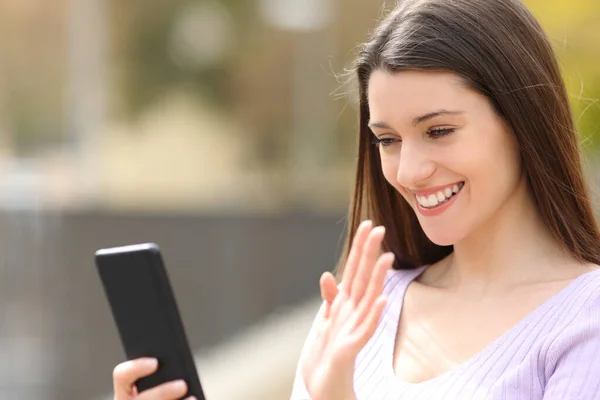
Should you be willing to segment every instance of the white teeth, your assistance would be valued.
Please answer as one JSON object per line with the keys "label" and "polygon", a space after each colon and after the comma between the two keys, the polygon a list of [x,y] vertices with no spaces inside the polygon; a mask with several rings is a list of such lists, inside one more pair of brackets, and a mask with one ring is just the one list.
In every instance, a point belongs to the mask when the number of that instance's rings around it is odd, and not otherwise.
{"label": "white teeth", "polygon": [[428,196],[428,200],[430,207],[433,207],[438,205],[438,203],[439,203],[437,198],[436,195],[431,194],[431,195]]}
{"label": "white teeth", "polygon": [[426,197],[422,196],[415,196],[418,203],[423,207],[428,208],[432,208],[446,201],[461,190],[464,184],[463,183],[454,185],[450,189],[450,187],[445,188],[443,191],[439,191]]}

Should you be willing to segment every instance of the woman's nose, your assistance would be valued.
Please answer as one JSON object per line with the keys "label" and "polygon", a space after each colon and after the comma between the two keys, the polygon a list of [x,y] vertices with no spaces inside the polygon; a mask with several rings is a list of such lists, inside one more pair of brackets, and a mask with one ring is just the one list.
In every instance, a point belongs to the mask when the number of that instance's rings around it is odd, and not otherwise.
{"label": "woman's nose", "polygon": [[404,187],[414,187],[431,176],[435,170],[435,164],[428,156],[422,147],[417,144],[406,141],[402,145],[396,178],[398,183],[399,184]]}

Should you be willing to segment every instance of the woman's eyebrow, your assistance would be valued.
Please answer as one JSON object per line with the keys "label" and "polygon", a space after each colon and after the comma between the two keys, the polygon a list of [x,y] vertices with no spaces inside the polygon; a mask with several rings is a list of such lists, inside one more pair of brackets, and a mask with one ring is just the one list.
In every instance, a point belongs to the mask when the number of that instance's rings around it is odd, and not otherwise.
{"label": "woman's eyebrow", "polygon": [[[454,116],[461,115],[465,113],[464,111],[454,110],[447,110],[441,109],[413,118],[413,126],[416,126],[424,122],[439,116],[448,115]],[[393,129],[389,125],[384,122],[369,122],[368,125],[370,128]]]}
{"label": "woman's eyebrow", "polygon": [[415,117],[413,120],[413,126],[416,126],[426,121],[434,118],[439,116],[448,115],[454,116],[456,115],[460,115],[464,114],[464,111],[453,110],[449,110],[441,109],[442,110],[437,110],[433,112],[428,113],[421,116]]}
{"label": "woman's eyebrow", "polygon": [[371,128],[389,129],[393,129],[386,124],[387,123],[382,122],[369,122],[368,125]]}

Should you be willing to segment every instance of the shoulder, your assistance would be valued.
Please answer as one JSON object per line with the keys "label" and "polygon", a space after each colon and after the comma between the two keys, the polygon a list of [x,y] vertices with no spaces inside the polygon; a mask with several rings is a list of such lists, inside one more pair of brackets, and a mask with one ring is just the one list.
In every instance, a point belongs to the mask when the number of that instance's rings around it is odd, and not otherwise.
{"label": "shoulder", "polygon": [[600,352],[600,268],[583,274],[573,281],[561,301],[554,310],[555,314],[556,327],[548,353],[548,359],[553,364],[560,361],[568,352],[591,345]]}
{"label": "shoulder", "polygon": [[558,314],[569,316],[561,319],[558,332],[554,335],[545,355],[545,371],[546,385],[544,398],[570,398],[587,399],[596,398],[597,392],[597,383],[600,378],[600,325],[600,269],[583,274],[575,280],[568,295],[560,306]]}
{"label": "shoulder", "polygon": [[595,315],[600,318],[600,267],[596,266],[596,267],[581,275],[574,281],[572,290],[575,298],[574,305],[580,307],[581,314],[576,315],[576,317],[588,319],[591,316]]}
{"label": "shoulder", "polygon": [[594,268],[580,275],[569,284],[565,290],[564,296],[561,297],[561,302],[560,306],[562,318],[563,326],[567,328],[579,322],[587,324],[592,323],[596,323],[600,325],[600,268]]}

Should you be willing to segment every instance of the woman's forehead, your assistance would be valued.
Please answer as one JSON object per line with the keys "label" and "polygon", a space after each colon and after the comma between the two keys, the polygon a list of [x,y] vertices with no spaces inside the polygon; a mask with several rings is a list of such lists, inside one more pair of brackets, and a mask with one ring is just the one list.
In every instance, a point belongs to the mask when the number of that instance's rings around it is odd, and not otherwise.
{"label": "woman's forehead", "polygon": [[406,71],[391,73],[378,70],[373,72],[369,80],[368,95],[369,105],[372,121],[383,119],[388,119],[392,116],[401,116],[413,119],[418,116],[445,110],[457,113],[478,107],[478,103],[485,102],[485,98],[467,87],[459,76],[450,72]]}
{"label": "woman's forehead", "polygon": [[394,97],[409,97],[423,93],[424,94],[432,95],[437,93],[446,95],[463,93],[469,90],[460,76],[451,72],[423,71],[411,70],[396,72],[393,73],[380,70],[375,70],[371,75],[368,84],[368,93],[370,98],[376,94],[382,93],[387,94],[394,94]]}

